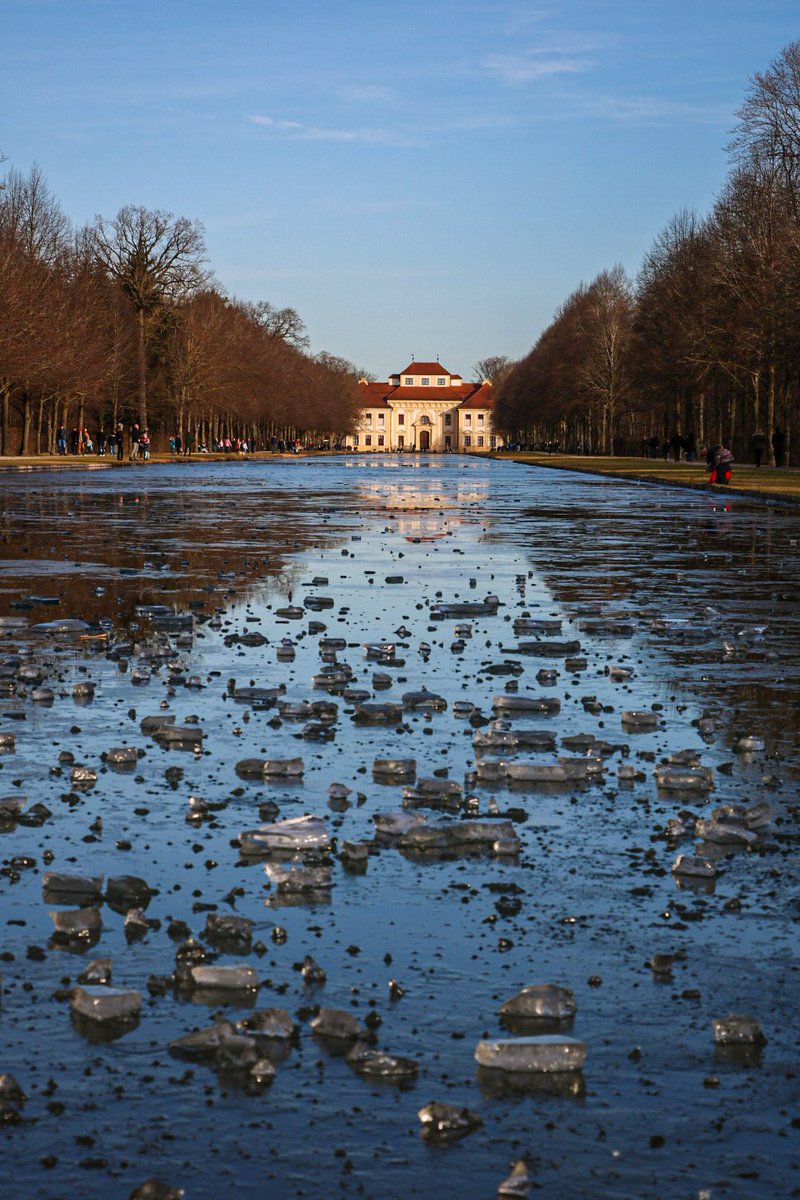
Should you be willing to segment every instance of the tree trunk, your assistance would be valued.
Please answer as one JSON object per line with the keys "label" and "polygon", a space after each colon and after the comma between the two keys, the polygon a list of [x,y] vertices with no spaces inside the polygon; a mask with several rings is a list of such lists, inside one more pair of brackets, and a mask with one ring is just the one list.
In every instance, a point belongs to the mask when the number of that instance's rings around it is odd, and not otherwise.
{"label": "tree trunk", "polygon": [[776,369],[774,359],[770,362],[767,395],[766,427],[767,443],[767,461],[774,466],[774,454],[771,443],[771,433],[775,426],[776,375]]}
{"label": "tree trunk", "polygon": [[0,404],[0,453],[4,456],[10,455],[10,389],[8,383],[2,386],[2,398]]}
{"label": "tree trunk", "polygon": [[36,453],[38,456],[42,452],[41,447],[43,424],[45,399],[43,393],[40,393],[38,406],[36,432]]}
{"label": "tree trunk", "polygon": [[27,456],[28,452],[31,418],[31,409],[29,393],[27,387],[23,394],[22,422],[19,453],[20,456]]}
{"label": "tree trunk", "polygon": [[147,374],[145,314],[144,308],[138,308],[137,313],[137,358],[139,422],[141,430],[147,429]]}

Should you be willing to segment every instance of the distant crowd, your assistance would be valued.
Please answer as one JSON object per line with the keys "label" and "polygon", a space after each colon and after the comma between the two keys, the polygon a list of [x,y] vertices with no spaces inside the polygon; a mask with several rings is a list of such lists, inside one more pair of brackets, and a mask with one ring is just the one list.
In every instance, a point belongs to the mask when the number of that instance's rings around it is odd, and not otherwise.
{"label": "distant crowd", "polygon": [[[694,462],[698,460],[698,454],[703,461],[707,459],[709,446],[698,447],[697,438],[691,430],[682,436],[676,429],[670,439],[663,439],[656,435],[642,441],[642,455],[647,458],[679,461]],[[769,445],[771,444],[776,467],[784,467],[786,462],[786,435],[780,427],[776,427],[769,440],[763,430],[756,430],[750,438],[750,448],[755,466],[760,467]]]}

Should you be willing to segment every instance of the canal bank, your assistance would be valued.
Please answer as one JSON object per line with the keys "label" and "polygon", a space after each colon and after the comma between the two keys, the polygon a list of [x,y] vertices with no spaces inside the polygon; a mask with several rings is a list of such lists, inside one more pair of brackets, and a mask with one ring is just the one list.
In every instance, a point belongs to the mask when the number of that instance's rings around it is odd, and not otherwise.
{"label": "canal bank", "polygon": [[800,505],[800,468],[755,467],[749,464],[734,464],[731,485],[710,485],[704,464],[635,458],[517,452],[492,454],[492,458],[553,470],[577,471],[586,474],[599,475],[632,483],[646,483],[658,486],[665,485],[697,490],[740,495],[792,505]]}

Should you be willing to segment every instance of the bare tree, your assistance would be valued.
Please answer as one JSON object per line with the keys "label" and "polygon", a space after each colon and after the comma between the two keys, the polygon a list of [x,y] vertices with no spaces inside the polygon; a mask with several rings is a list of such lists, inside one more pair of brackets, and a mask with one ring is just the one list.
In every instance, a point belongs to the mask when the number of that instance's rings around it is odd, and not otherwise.
{"label": "bare tree", "polygon": [[506,355],[494,355],[483,359],[474,364],[473,370],[477,378],[481,381],[488,381],[495,385],[499,383],[508,373],[512,366],[512,360]]}
{"label": "bare tree", "polygon": [[770,171],[788,192],[791,210],[795,220],[800,213],[800,41],[794,41],[784,48],[764,74],[757,73],[753,79],[749,93],[737,113],[738,122],[730,148],[735,162],[749,171],[755,168]]}
{"label": "bare tree", "polygon": [[281,340],[297,349],[305,351],[309,348],[310,342],[304,323],[295,309],[290,307],[277,308],[268,301],[239,302],[241,308],[245,311],[249,318],[259,326],[270,336]]}
{"label": "bare tree", "polygon": [[165,309],[188,298],[208,281],[203,268],[205,249],[202,228],[199,223],[159,210],[152,211],[134,205],[122,208],[113,222],[97,216],[93,234],[94,249],[98,259],[109,275],[118,280],[136,313],[138,334],[137,345],[137,372],[139,419],[144,428],[147,424],[147,343],[150,321],[163,313]]}

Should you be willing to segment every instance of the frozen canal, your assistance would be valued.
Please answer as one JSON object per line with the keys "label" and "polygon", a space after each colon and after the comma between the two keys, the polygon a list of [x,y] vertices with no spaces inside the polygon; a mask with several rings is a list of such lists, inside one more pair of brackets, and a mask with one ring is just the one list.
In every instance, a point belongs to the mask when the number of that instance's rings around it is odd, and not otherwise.
{"label": "frozen canal", "polygon": [[[761,1197],[798,1195],[800,1088],[798,1033],[800,575],[797,512],[725,497],[461,458],[406,458],[182,464],[114,470],[0,475],[0,1098],[3,1198],[108,1200],[156,1178],[196,1200],[343,1196],[490,1200],[521,1159],[519,1191],[560,1200]],[[583,1070],[523,1073],[478,1068],[479,1042],[548,1033],[586,1045]],[[303,860],[252,852],[251,831],[306,814],[321,818],[322,846]],[[558,1022],[500,1017],[499,1007],[526,987],[546,983],[572,991],[576,1013]],[[108,977],[115,988],[142,996],[138,1015],[115,1025],[80,1016],[74,989]],[[433,1101],[471,1110],[477,1127],[458,1140],[425,1140],[418,1111]],[[714,1022],[735,1013],[755,1018],[765,1039],[715,1045]],[[359,1024],[359,1039],[320,1037],[310,1025],[321,1009],[343,1012]],[[192,968],[239,966],[247,991],[203,988]],[[393,813],[423,818],[438,833],[399,841],[380,831]],[[226,1051],[201,1057],[177,1040],[215,1025]],[[493,821],[499,833],[475,847],[454,839],[454,826]],[[415,759],[415,773],[375,773],[378,759]],[[678,855],[703,859],[702,874],[672,873]],[[172,741],[161,731],[147,717],[171,717],[185,733]]]}

